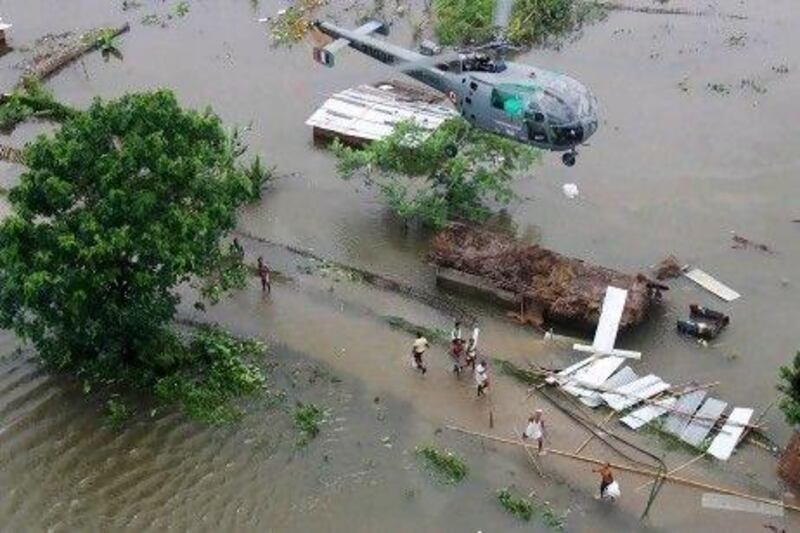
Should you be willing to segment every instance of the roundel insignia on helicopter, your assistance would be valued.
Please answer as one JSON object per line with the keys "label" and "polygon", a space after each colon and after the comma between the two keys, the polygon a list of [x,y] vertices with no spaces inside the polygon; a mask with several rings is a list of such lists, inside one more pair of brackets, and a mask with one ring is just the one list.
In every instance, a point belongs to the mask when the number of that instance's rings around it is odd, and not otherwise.
{"label": "roundel insignia on helicopter", "polygon": [[457,99],[457,95],[455,91],[451,90],[447,92],[447,95],[449,100],[454,104],[456,103]]}

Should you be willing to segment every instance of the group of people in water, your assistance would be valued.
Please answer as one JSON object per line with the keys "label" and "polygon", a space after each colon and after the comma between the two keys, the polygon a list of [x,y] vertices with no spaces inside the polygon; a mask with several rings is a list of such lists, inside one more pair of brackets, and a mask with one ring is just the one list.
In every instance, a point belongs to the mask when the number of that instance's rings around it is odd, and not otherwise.
{"label": "group of people in water", "polygon": [[[449,354],[453,362],[453,373],[459,378],[467,368],[472,369],[477,388],[477,397],[483,396],[490,385],[488,365],[485,359],[478,360],[477,341],[478,328],[474,329],[469,339],[465,339],[462,333],[461,323],[457,320],[451,333]],[[411,355],[412,359],[412,367],[424,375],[428,370],[423,358],[424,354],[431,345],[422,333],[418,331],[417,336],[412,345]]]}
{"label": "group of people in water", "polygon": [[[449,354],[452,360],[454,374],[459,378],[467,368],[472,369],[476,385],[477,397],[483,396],[490,387],[490,382],[487,361],[483,358],[479,358],[477,347],[478,328],[474,328],[469,338],[464,338],[460,321],[455,321],[450,337]],[[529,417],[524,431],[521,436],[524,441],[536,441],[539,455],[546,455],[544,447],[545,427],[542,409],[537,409]],[[600,474],[601,480],[599,498],[607,500],[616,500],[621,495],[618,483],[614,479],[610,464],[606,463],[592,472]],[[422,332],[418,332],[412,345],[411,354],[411,366],[423,375],[427,374],[427,366],[424,360],[424,355],[431,345]]]}

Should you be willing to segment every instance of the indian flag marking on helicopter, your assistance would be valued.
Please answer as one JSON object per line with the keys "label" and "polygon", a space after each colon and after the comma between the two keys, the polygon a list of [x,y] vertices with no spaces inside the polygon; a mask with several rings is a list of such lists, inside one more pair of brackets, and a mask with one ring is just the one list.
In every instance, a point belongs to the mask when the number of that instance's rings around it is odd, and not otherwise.
{"label": "indian flag marking on helicopter", "polygon": [[332,135],[367,141],[379,140],[391,134],[396,124],[403,121],[412,120],[426,130],[432,131],[438,127],[446,120],[459,114],[446,105],[433,104],[415,99],[399,88],[386,84],[378,88],[366,85],[348,89],[333,95],[308,118],[306,124]]}

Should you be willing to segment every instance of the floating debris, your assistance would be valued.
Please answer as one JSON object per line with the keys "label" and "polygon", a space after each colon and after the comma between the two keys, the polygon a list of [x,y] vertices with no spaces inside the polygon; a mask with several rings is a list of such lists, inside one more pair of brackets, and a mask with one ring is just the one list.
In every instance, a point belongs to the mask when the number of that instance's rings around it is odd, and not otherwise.
{"label": "floating debris", "polygon": [[697,268],[686,271],[688,267],[686,267],[683,275],[724,300],[729,302],[739,298],[740,294],[717,280],[705,272]]}

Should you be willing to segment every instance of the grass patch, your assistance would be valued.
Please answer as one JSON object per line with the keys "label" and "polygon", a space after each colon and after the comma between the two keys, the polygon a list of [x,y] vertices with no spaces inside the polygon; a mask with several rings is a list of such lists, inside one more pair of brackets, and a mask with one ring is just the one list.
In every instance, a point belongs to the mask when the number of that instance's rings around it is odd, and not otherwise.
{"label": "grass patch", "polygon": [[[606,9],[599,3],[582,0],[515,0],[506,35],[511,42],[520,45],[533,45],[542,44],[579,28],[585,24],[604,19],[607,15]],[[491,39],[494,33],[493,22],[494,0],[434,0],[434,10],[436,18],[436,34],[441,44],[457,46],[485,42]]]}
{"label": "grass patch", "polygon": [[133,410],[123,401],[113,397],[106,401],[106,418],[108,422],[115,431],[120,430],[131,417],[133,414]]}
{"label": "grass patch", "polygon": [[566,518],[566,513],[560,515],[547,503],[515,495],[509,486],[497,492],[497,498],[503,508],[510,513],[525,521],[530,521],[533,516],[539,517],[549,529],[556,531],[564,531]]}
{"label": "grass patch", "polygon": [[302,435],[301,443],[304,444],[316,437],[320,432],[320,425],[324,418],[324,413],[322,409],[313,404],[300,405],[295,411],[294,418],[295,426]]}
{"label": "grass patch", "polygon": [[449,450],[440,450],[433,446],[429,445],[425,445],[416,448],[415,452],[423,461],[426,468],[433,473],[441,482],[448,484],[456,484],[463,480],[468,474],[469,470],[464,460],[460,456]]}
{"label": "grass patch", "polygon": [[31,78],[25,78],[21,87],[12,92],[0,105],[0,131],[8,132],[22,122],[33,117],[47,118],[58,121],[63,121],[76,115],[80,112],[56,101],[52,94],[38,81]]}
{"label": "grass patch", "polygon": [[448,334],[443,328],[430,328],[414,324],[401,317],[395,316],[383,316],[382,318],[391,326],[397,329],[413,334],[421,333],[425,337],[431,342],[445,342],[448,338]]}

